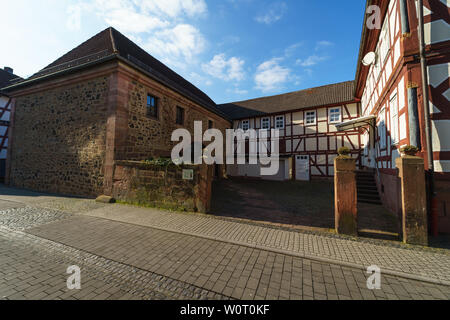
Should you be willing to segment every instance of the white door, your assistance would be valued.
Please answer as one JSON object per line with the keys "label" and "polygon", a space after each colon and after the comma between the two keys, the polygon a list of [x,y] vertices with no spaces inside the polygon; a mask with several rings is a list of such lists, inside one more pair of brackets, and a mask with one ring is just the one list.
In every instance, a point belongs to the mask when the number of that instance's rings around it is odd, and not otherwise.
{"label": "white door", "polygon": [[310,181],[310,169],[309,156],[305,156],[304,155],[300,156],[296,156],[296,180],[305,181]]}

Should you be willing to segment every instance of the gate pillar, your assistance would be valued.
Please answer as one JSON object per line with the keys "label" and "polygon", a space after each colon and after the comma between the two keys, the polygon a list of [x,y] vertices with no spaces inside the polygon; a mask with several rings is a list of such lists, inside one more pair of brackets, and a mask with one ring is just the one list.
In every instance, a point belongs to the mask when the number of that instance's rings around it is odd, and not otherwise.
{"label": "gate pillar", "polygon": [[335,226],[337,234],[342,234],[354,236],[358,236],[357,217],[357,201],[356,168],[356,160],[345,156],[341,156],[336,158],[334,162],[335,168],[335,176],[334,180],[335,188]]}
{"label": "gate pillar", "polygon": [[401,181],[402,194],[401,198],[402,208],[402,216],[403,242],[409,244],[428,246],[427,209],[427,202],[424,165],[424,159],[413,156],[404,156],[396,160],[396,165],[399,170],[399,177]]}

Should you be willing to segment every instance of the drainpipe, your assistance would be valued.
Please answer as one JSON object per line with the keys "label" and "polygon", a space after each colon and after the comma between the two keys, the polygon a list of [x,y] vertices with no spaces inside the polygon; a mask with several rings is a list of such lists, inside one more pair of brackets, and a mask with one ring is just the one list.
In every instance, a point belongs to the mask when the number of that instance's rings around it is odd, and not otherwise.
{"label": "drainpipe", "polygon": [[400,11],[402,30],[402,34],[406,34],[410,33],[410,29],[408,17],[408,12],[406,0],[400,0]]}
{"label": "drainpipe", "polygon": [[432,236],[438,236],[438,220],[434,180],[434,165],[433,152],[431,128],[429,94],[429,88],[427,66],[425,51],[424,21],[423,4],[423,0],[418,0],[418,17],[419,21],[418,26],[418,30],[420,50],[420,58],[423,89],[423,100],[425,124],[425,129],[427,153],[430,181],[431,216]]}

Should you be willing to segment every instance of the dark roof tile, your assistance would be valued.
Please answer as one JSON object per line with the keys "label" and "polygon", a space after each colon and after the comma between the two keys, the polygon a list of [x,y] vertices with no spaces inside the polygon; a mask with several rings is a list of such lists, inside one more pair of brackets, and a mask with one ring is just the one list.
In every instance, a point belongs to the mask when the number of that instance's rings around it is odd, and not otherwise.
{"label": "dark roof tile", "polygon": [[230,103],[217,106],[232,119],[242,119],[264,115],[321,106],[331,105],[346,102],[354,101],[354,81],[349,81],[340,83],[303,90],[284,94],[254,99],[250,100]]}
{"label": "dark roof tile", "polygon": [[227,115],[217,108],[215,102],[199,89],[149,54],[118,31],[113,28],[108,28],[83,43],[52,63],[42,70],[35,74],[26,81],[26,84],[33,80],[62,72],[75,67],[80,67],[88,63],[96,63],[107,57],[119,57],[123,59],[127,62],[143,70],[156,80],[222,117],[227,119]]}
{"label": "dark roof tile", "polygon": [[16,81],[21,80],[21,78],[0,68],[0,89],[8,86],[12,84]]}

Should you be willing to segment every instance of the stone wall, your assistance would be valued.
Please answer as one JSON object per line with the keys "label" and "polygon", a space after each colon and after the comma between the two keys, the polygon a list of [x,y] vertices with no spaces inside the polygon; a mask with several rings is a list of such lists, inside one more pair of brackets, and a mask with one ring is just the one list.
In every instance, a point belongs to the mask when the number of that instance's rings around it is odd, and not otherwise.
{"label": "stone wall", "polygon": [[[199,106],[175,92],[150,79],[145,79],[136,80],[132,78],[121,84],[127,87],[128,93],[128,101],[126,101],[126,111],[128,114],[128,124],[127,128],[118,134],[126,136],[126,140],[121,146],[117,146],[116,160],[145,160],[152,157],[170,157],[172,148],[176,144],[171,142],[171,136],[173,131],[179,128],[187,128],[193,136],[194,128],[194,121],[203,121],[203,131],[208,130],[208,121],[212,120],[214,124],[214,128],[221,130],[225,134],[225,130],[230,127],[230,123],[211,112]],[[158,104],[159,114],[157,119],[151,118],[147,116],[147,107],[146,103],[148,93],[158,98]],[[176,111],[177,105],[185,110],[185,120],[183,125],[176,125]]]}
{"label": "stone wall", "polygon": [[108,88],[108,78],[104,76],[74,84],[17,97],[15,105],[13,146],[11,153],[10,184],[17,187],[47,192],[87,196],[96,196],[103,193],[103,185],[106,126],[106,119]]}
{"label": "stone wall", "polygon": [[[181,167],[173,166],[159,166],[136,161],[117,161],[114,170],[113,191],[113,197],[120,201],[138,205],[143,205],[174,210],[206,212],[210,209],[210,205],[212,178],[212,167],[204,165],[198,166],[185,166]],[[183,169],[190,169],[194,170],[194,176],[193,180],[183,180]]]}

